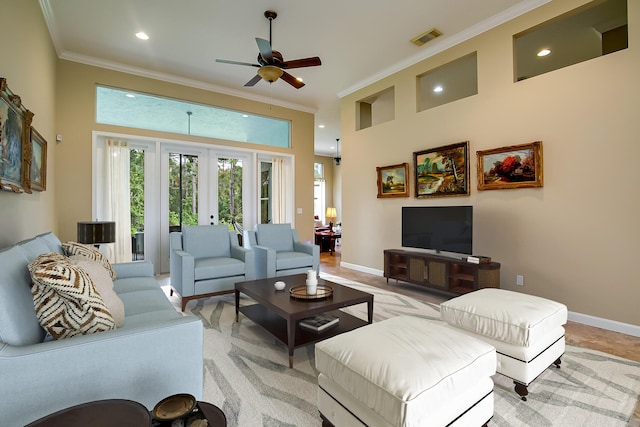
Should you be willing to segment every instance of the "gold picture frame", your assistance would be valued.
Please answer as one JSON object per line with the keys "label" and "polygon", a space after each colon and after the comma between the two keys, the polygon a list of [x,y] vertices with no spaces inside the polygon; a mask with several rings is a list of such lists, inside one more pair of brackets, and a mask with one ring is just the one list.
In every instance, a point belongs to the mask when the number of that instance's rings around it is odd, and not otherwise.
{"label": "gold picture frame", "polygon": [[414,157],[415,192],[416,198],[427,198],[451,196],[466,196],[470,195],[469,182],[469,141],[433,148],[413,153]]}
{"label": "gold picture frame", "polygon": [[0,78],[0,190],[6,190],[18,193],[31,193],[29,174],[29,168],[31,159],[30,126],[34,115],[22,105],[21,98],[9,89],[5,78]]}
{"label": "gold picture frame", "polygon": [[377,175],[377,185],[378,191],[377,198],[409,197],[409,182],[408,178],[409,174],[409,167],[408,163],[404,163],[388,166],[376,167]]}
{"label": "gold picture frame", "polygon": [[30,186],[32,190],[42,191],[46,190],[47,158],[47,141],[31,126],[30,133],[31,148],[30,177]]}
{"label": "gold picture frame", "polygon": [[520,188],[543,187],[543,167],[542,144],[541,140],[530,143],[507,146],[489,150],[477,151],[477,166],[478,190],[511,189]]}

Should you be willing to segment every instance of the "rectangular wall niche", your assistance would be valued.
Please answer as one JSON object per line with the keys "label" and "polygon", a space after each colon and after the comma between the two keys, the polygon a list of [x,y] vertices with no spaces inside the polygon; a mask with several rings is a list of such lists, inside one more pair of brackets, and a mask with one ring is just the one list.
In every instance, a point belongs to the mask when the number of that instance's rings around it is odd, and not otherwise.
{"label": "rectangular wall niche", "polygon": [[594,2],[569,12],[518,34],[514,35],[514,50],[515,54],[514,75],[515,81],[519,81],[628,48],[627,0],[606,0]]}
{"label": "rectangular wall niche", "polygon": [[395,91],[393,86],[369,97],[356,101],[356,130],[361,130],[382,123],[389,121],[394,120],[395,116]]}
{"label": "rectangular wall niche", "polygon": [[417,112],[422,111],[474,95],[478,94],[477,59],[477,51],[455,60],[417,76]]}

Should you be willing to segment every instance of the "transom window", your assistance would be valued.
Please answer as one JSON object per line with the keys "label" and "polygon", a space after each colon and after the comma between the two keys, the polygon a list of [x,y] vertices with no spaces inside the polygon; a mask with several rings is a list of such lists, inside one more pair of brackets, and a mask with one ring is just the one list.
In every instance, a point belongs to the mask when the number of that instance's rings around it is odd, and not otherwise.
{"label": "transom window", "polygon": [[290,148],[290,121],[283,120],[217,107],[103,86],[97,86],[96,99],[97,99],[96,118],[97,123],[207,137],[277,147]]}

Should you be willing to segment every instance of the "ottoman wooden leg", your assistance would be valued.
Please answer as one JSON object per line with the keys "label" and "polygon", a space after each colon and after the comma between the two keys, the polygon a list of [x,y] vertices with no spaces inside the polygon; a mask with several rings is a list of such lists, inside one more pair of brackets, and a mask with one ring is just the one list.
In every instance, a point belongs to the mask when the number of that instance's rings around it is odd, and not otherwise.
{"label": "ottoman wooden leg", "polygon": [[327,420],[321,412],[320,414],[322,421],[322,427],[335,427],[328,419]]}
{"label": "ottoman wooden leg", "polygon": [[521,400],[523,401],[527,401],[526,395],[527,396],[528,395],[528,391],[527,386],[521,383],[514,381],[516,393],[521,396]]}

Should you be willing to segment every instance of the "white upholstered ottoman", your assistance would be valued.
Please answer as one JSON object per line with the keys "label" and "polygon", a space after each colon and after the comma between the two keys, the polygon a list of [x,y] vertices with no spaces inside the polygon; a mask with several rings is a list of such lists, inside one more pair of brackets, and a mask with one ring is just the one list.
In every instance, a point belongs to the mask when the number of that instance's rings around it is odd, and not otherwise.
{"label": "white upholstered ottoman", "polygon": [[471,338],[440,323],[409,316],[401,316],[371,324],[317,343],[315,348],[317,368],[319,372],[318,407],[323,419],[323,425],[348,426],[485,426],[493,415],[494,398],[492,377],[495,373],[496,363],[495,349],[485,342]]}
{"label": "white upholstered ottoman", "polygon": [[456,330],[460,330],[472,337],[481,339],[495,347],[497,354],[497,372],[514,380],[515,390],[525,402],[528,392],[528,385],[553,363],[560,368],[560,358],[565,349],[564,326],[567,321],[567,307],[563,304],[547,299],[511,291],[491,288],[485,288],[454,298],[440,305],[442,319]]}

